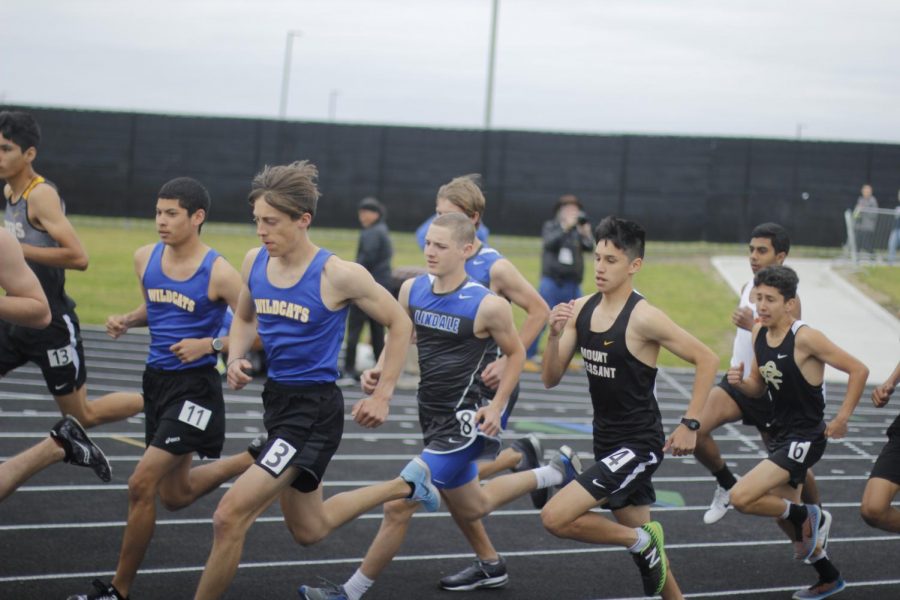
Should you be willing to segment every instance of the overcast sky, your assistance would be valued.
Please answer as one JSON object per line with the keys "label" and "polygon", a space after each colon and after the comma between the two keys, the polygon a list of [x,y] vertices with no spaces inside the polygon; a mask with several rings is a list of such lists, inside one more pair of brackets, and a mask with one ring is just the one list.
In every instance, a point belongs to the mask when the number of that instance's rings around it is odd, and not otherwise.
{"label": "overcast sky", "polygon": [[[302,31],[294,44],[287,114],[290,119],[328,121],[333,111],[336,121],[479,128],[484,120],[491,0],[32,0],[4,2],[0,81],[0,102],[155,112],[277,118],[287,30]],[[500,0],[493,121],[494,128],[582,132],[750,136],[794,138],[799,130],[803,138],[900,142],[900,0]]]}

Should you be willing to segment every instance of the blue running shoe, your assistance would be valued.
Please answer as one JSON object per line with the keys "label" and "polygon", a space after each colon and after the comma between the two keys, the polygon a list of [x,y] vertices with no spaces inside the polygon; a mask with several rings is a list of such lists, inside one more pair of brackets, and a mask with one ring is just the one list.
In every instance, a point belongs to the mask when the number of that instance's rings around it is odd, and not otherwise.
{"label": "blue running shoe", "polygon": [[302,584],[298,589],[299,596],[304,600],[348,600],[348,597],[342,585],[335,584],[323,578],[320,578],[325,586],[318,588],[310,587]]}
{"label": "blue running shoe", "polygon": [[582,467],[580,459],[571,447],[564,445],[558,450],[550,460],[549,465],[558,471],[563,475],[563,482],[557,487],[562,488],[578,476],[582,472]]}
{"label": "blue running shoe", "polygon": [[400,477],[409,483],[413,484],[415,488],[412,495],[409,499],[413,501],[420,502],[428,512],[433,512],[437,511],[440,505],[440,494],[438,490],[431,481],[430,469],[425,461],[417,456],[411,460],[401,472]]}
{"label": "blue running shoe", "polygon": [[807,516],[799,528],[798,534],[800,539],[794,542],[794,558],[798,560],[805,560],[809,558],[815,550],[818,540],[819,529],[821,512],[818,506],[813,504],[806,504]]}
{"label": "blue running shoe", "polygon": [[846,586],[845,582],[840,576],[836,581],[828,582],[818,581],[815,585],[796,591],[792,597],[795,600],[820,600],[831,596],[843,590]]}

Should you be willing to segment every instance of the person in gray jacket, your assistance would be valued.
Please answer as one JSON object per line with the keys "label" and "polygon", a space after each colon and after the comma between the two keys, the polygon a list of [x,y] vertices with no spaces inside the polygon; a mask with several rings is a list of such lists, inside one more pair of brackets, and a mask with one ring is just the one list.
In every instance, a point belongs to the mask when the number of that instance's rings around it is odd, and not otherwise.
{"label": "person in gray jacket", "polygon": [[[542,242],[543,246],[541,278],[539,286],[539,293],[551,309],[556,305],[582,296],[581,285],[584,269],[583,252],[593,252],[594,242],[590,224],[577,197],[569,193],[560,197],[554,208],[554,218],[544,222],[542,230]],[[540,371],[539,367],[533,362],[533,358],[537,353],[542,331],[527,350],[526,355],[527,359],[525,371]]]}
{"label": "person in gray jacket", "polygon": [[[366,197],[358,204],[358,217],[361,227],[358,244],[356,262],[365,267],[373,276],[375,281],[387,289],[391,290],[391,262],[393,251],[388,228],[385,222],[385,206],[374,197]],[[374,357],[378,358],[384,346],[384,326],[370,318],[361,310],[351,305],[348,317],[348,326],[343,376],[339,383],[356,385],[360,376],[355,367],[358,344],[363,325],[368,322]]]}

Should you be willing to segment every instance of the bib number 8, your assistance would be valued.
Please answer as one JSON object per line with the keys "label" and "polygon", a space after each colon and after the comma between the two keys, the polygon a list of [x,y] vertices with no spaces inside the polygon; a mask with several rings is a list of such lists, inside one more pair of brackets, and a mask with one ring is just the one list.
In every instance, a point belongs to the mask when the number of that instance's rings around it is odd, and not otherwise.
{"label": "bib number 8", "polygon": [[461,435],[467,438],[474,438],[477,434],[477,424],[475,419],[476,411],[472,410],[461,410],[456,412],[456,418],[459,424],[460,432]]}

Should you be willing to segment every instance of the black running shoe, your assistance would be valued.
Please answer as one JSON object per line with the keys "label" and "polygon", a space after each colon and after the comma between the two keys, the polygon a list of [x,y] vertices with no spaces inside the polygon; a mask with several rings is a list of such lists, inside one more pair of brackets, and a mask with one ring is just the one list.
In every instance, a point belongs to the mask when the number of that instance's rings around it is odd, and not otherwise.
{"label": "black running shoe", "polygon": [[655,596],[661,594],[667,577],[667,561],[664,546],[664,536],[661,524],[653,521],[642,526],[643,530],[649,534],[650,540],[640,552],[631,556],[640,570],[645,596]]}
{"label": "black running shoe", "polygon": [[111,481],[111,465],[101,449],[90,439],[82,426],[74,417],[67,415],[53,426],[50,432],[51,437],[64,449],[66,463],[92,468],[97,475],[102,481],[107,482]]}
{"label": "black running shoe", "polygon": [[[540,467],[543,456],[543,450],[540,440],[534,434],[530,434],[524,438],[512,441],[510,445],[513,449],[522,454],[522,460],[511,470],[514,472],[526,471]],[[533,505],[536,509],[541,509],[548,501],[550,492],[550,488],[534,489],[530,494]]]}
{"label": "black running shoe", "polygon": [[480,588],[499,588],[505,586],[509,580],[504,558],[499,557],[499,561],[495,564],[486,563],[477,559],[467,568],[455,574],[440,579],[440,587],[446,590],[457,591],[468,591]]}
{"label": "black running shoe", "polygon": [[105,583],[98,579],[95,579],[92,584],[95,589],[93,592],[87,594],[73,595],[69,596],[67,600],[129,600],[129,598],[121,596],[113,585]]}
{"label": "black running shoe", "polygon": [[255,461],[261,453],[261,452],[267,442],[267,434],[264,433],[259,435],[251,441],[247,448],[247,451]]}

